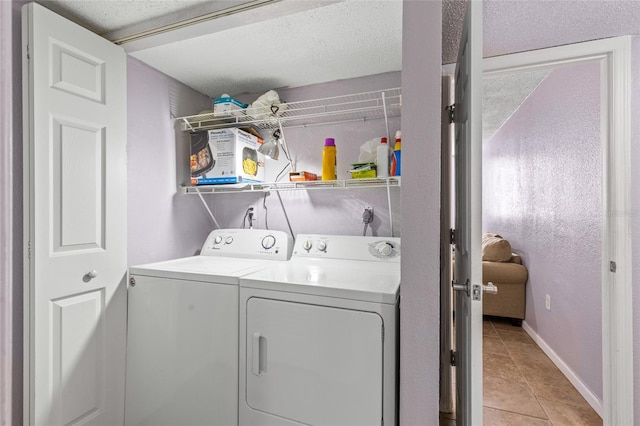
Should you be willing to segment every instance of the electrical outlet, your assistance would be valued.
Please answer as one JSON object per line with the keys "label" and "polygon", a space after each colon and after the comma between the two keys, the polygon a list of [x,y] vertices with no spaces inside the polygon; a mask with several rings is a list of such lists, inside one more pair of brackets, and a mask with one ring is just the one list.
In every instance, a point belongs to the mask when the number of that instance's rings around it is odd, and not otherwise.
{"label": "electrical outlet", "polygon": [[373,220],[374,215],[373,211],[373,207],[365,206],[362,215],[362,220],[364,224],[368,224],[372,222]]}
{"label": "electrical outlet", "polygon": [[258,215],[259,211],[258,207],[258,203],[248,205],[246,211],[246,215],[244,219],[244,226],[247,228],[259,228]]}
{"label": "electrical outlet", "polygon": [[263,214],[262,204],[258,200],[258,202],[253,203],[254,213],[253,217],[253,221],[252,224],[253,228],[260,228],[260,223],[259,219],[261,214]]}
{"label": "electrical outlet", "polygon": [[551,298],[549,294],[546,294],[545,303],[545,307],[549,312],[551,309]]}

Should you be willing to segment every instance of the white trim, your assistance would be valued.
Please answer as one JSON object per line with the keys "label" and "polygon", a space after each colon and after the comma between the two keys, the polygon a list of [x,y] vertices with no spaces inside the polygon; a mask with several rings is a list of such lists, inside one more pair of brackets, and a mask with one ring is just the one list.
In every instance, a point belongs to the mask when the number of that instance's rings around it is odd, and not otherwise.
{"label": "white trim", "polygon": [[[603,407],[602,412],[605,425],[629,425],[634,423],[633,370],[633,338],[631,252],[630,182],[630,124],[631,116],[630,95],[632,88],[630,71],[631,57],[631,36],[625,36],[485,59],[483,75],[496,75],[600,60],[602,73],[602,100],[606,107],[601,115],[601,124],[603,131],[603,230],[602,263],[603,375]],[[616,273],[609,272],[609,261],[616,261]]]}
{"label": "white trim", "polygon": [[33,8],[33,3],[26,3],[21,9],[22,40],[21,45],[22,69],[22,92],[23,156],[23,177],[23,291],[23,420],[23,425],[31,425],[33,421],[33,402],[35,388],[31,372],[34,368],[34,359],[32,352],[34,345],[33,339],[35,335],[32,329],[32,314],[34,310],[31,303],[31,296],[32,292],[30,250],[33,213],[31,208],[33,204],[31,198],[33,194],[31,174],[33,167],[33,160],[30,147],[33,136],[31,132],[32,103],[29,101],[33,84],[30,68],[31,64],[26,53],[31,36]]}
{"label": "white trim", "polygon": [[[609,91],[608,104],[610,125],[609,130],[608,163],[606,187],[602,198],[609,201],[605,211],[605,231],[608,235],[608,245],[603,247],[603,317],[603,363],[611,371],[603,376],[604,403],[609,399],[611,404],[605,407],[605,424],[618,425],[634,423],[633,372],[633,307],[631,246],[630,183],[630,150],[631,94],[632,90],[631,73],[631,37],[619,38],[609,54]],[[616,261],[616,273],[609,272],[609,261]]]}
{"label": "white trim", "polygon": [[16,361],[12,355],[15,350],[13,342],[14,338],[14,322],[13,299],[14,279],[13,268],[14,252],[13,223],[14,218],[13,193],[14,180],[13,175],[13,111],[14,101],[12,83],[13,56],[12,51],[13,32],[12,19],[12,2],[1,2],[0,7],[0,53],[4,62],[0,69],[0,204],[0,355],[0,402],[0,424],[10,424],[14,422],[13,410],[14,406],[13,399],[14,391],[13,371]]}
{"label": "white trim", "polygon": [[532,329],[526,321],[523,321],[522,327],[526,333],[530,336],[543,351],[560,370],[582,396],[597,413],[601,418],[603,414],[603,405],[601,400],[581,381],[579,377],[545,341]]}

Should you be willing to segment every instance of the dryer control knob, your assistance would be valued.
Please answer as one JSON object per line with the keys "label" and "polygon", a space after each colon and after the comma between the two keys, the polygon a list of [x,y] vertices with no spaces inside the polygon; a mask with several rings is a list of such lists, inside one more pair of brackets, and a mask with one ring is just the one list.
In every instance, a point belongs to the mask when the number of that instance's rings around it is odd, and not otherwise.
{"label": "dryer control knob", "polygon": [[222,237],[220,236],[216,236],[214,240],[214,244],[220,244],[222,241]]}
{"label": "dryer control knob", "polygon": [[272,235],[268,235],[263,238],[261,243],[263,248],[269,250],[267,249],[271,249],[275,245],[276,241],[275,237]]}
{"label": "dryer control knob", "polygon": [[318,250],[324,252],[326,252],[327,245],[325,241],[318,241],[317,246]]}
{"label": "dryer control knob", "polygon": [[234,241],[232,236],[228,236],[225,241],[225,244],[230,244],[234,242],[232,241]]}
{"label": "dryer control knob", "polygon": [[393,252],[393,247],[390,243],[386,242],[380,242],[376,247],[377,252],[381,255],[384,256],[390,256]]}
{"label": "dryer control knob", "polygon": [[309,251],[312,247],[312,242],[310,240],[306,240],[303,244],[303,248],[307,251]]}

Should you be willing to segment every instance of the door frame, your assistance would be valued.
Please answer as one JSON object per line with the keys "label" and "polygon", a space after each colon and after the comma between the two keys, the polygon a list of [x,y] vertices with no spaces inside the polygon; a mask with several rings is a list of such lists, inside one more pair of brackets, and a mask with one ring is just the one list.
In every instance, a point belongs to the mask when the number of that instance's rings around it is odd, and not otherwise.
{"label": "door frame", "polygon": [[[601,275],[602,279],[602,304],[603,398],[602,416],[605,424],[633,424],[633,328],[631,241],[630,131],[631,117],[631,36],[624,36],[483,59],[483,76],[497,76],[520,71],[540,70],[589,62],[600,63],[601,85],[601,132],[603,169],[602,204],[603,227]],[[443,74],[454,75],[451,67],[443,67]],[[441,243],[448,246],[448,240]]]}

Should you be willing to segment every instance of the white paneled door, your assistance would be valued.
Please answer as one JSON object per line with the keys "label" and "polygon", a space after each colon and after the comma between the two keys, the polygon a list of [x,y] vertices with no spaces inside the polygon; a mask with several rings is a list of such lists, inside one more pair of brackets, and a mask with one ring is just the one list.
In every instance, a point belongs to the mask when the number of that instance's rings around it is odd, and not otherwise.
{"label": "white paneled door", "polygon": [[24,174],[25,368],[24,424],[45,425],[95,424],[116,425],[123,423],[126,314],[126,57],[123,49],[32,2],[23,7]]}
{"label": "white paneled door", "polygon": [[483,294],[481,260],[481,219],[482,205],[481,201],[482,177],[481,167],[482,145],[482,1],[470,0],[467,4],[467,8],[455,74],[455,220],[456,224],[455,245],[455,300],[456,370],[456,416],[458,426],[482,425],[482,300]]}

